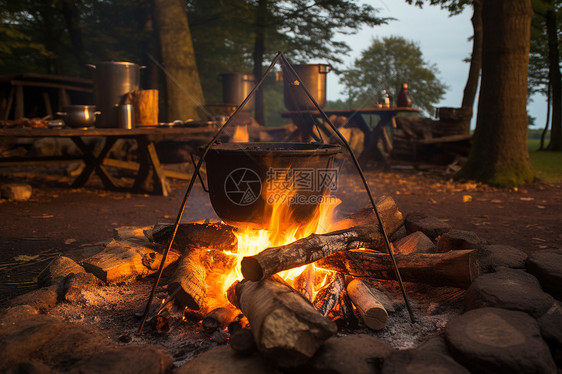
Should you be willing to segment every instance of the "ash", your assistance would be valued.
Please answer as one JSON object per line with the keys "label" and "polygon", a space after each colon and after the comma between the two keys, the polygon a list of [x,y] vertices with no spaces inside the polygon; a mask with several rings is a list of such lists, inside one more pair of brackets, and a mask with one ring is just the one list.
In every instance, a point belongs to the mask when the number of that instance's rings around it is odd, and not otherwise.
{"label": "ash", "polygon": [[[145,323],[142,335],[137,335],[144,309],[154,280],[148,277],[133,283],[99,287],[89,291],[83,289],[81,299],[75,303],[62,303],[50,310],[49,314],[70,322],[86,324],[98,330],[120,345],[134,344],[147,345],[169,352],[174,357],[174,366],[178,367],[213,347],[227,343],[214,341],[212,336],[203,329],[200,322],[194,320],[182,322],[178,327],[169,333],[157,333],[150,322]],[[464,290],[448,287],[434,287],[411,283],[404,283],[416,321],[412,324],[397,283],[393,281],[377,282],[377,288],[387,294],[393,303],[394,312],[389,313],[389,319],[385,328],[379,331],[370,330],[363,325],[354,330],[342,330],[337,335],[347,335],[357,333],[372,335],[388,343],[396,349],[408,349],[416,347],[426,340],[441,333],[450,318],[463,313],[462,301]],[[156,293],[154,300],[159,303],[166,298],[166,290],[161,287]]]}

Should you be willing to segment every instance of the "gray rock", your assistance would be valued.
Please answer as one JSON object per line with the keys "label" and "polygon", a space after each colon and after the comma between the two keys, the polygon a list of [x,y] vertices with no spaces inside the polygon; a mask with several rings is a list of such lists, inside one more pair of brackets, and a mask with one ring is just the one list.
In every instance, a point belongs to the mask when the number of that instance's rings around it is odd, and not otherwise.
{"label": "gray rock", "polygon": [[38,286],[46,286],[51,285],[54,280],[60,277],[64,278],[71,274],[85,273],[84,268],[78,264],[73,260],[64,256],[62,256],[55,259],[49,263],[46,268],[42,270],[38,277]]}
{"label": "gray rock", "polygon": [[48,366],[39,361],[31,360],[29,361],[21,362],[11,367],[5,374],[55,374],[55,371]]}
{"label": "gray rock", "polygon": [[435,217],[426,215],[425,213],[419,212],[414,212],[407,215],[405,219],[405,223],[406,229],[410,232],[421,231],[428,237],[432,240],[434,240],[441,235],[451,230],[451,226]]}
{"label": "gray rock", "polygon": [[30,185],[21,183],[11,183],[7,184],[0,185],[1,196],[4,198],[15,201],[24,201],[29,200],[32,195],[32,188]]}
{"label": "gray rock", "polygon": [[517,270],[504,268],[496,273],[492,273],[484,274],[476,278],[468,289],[465,294],[465,306],[467,310],[485,307],[498,307],[513,310],[523,311],[535,317],[543,315],[554,303],[554,299],[542,290],[536,278],[529,274],[521,270]]}
{"label": "gray rock", "polygon": [[65,288],[64,299],[69,302],[75,302],[79,300],[82,295],[82,291],[87,290],[92,290],[102,282],[97,277],[90,273],[82,272],[80,273],[72,274],[67,277],[65,281]]}
{"label": "gray rock", "polygon": [[362,374],[368,374],[373,373],[386,357],[390,355],[393,350],[389,344],[375,337],[363,334],[349,335],[342,337],[333,337],[327,340],[321,347],[312,359],[301,369],[303,373],[320,373],[343,374],[347,373]]}
{"label": "gray rock", "polygon": [[461,230],[457,230],[453,229],[442,235],[439,239],[437,243],[437,252],[447,252],[451,250],[457,250],[476,249],[478,245],[481,241],[479,237],[474,232]]}
{"label": "gray rock", "polygon": [[562,250],[549,249],[535,252],[530,255],[529,256],[526,263],[527,270],[537,278],[545,290],[557,299],[562,301]]}
{"label": "gray rock", "polygon": [[395,249],[395,253],[399,254],[420,253],[431,253],[435,252],[436,246],[422,231],[417,231],[409,235],[396,241],[394,244]]}
{"label": "gray rock", "polygon": [[119,374],[127,373],[144,374],[149,374],[170,373],[173,364],[172,358],[169,354],[157,349],[146,346],[122,346],[124,347],[102,348],[98,348],[97,352],[86,358],[77,362],[73,367],[71,371],[86,374],[90,373]]}
{"label": "gray rock", "polygon": [[422,373],[449,374],[469,374],[469,371],[450,356],[436,352],[421,351],[417,350],[406,350],[393,352],[385,361],[381,373],[384,374],[417,374]]}
{"label": "gray rock", "polygon": [[562,307],[556,302],[544,315],[537,319],[543,339],[548,343],[554,356],[558,366],[562,368]]}
{"label": "gray rock", "polygon": [[423,351],[439,353],[447,355],[449,354],[447,346],[444,337],[440,335],[429,339],[416,348],[416,350]]}
{"label": "gray rock", "polygon": [[481,245],[477,247],[481,273],[496,272],[501,267],[507,267],[515,269],[525,269],[525,262],[528,256],[525,252],[511,246],[505,245]]}
{"label": "gray rock", "polygon": [[53,284],[53,285],[35,290],[19,296],[11,300],[10,305],[13,306],[24,305],[28,305],[42,312],[45,312],[54,307],[57,303],[59,299],[62,292],[62,288],[57,284]]}
{"label": "gray rock", "polygon": [[445,336],[449,350],[454,358],[461,364],[474,373],[533,373],[556,374],[556,366],[552,358],[547,345],[541,337],[537,322],[526,313],[496,308],[484,308],[473,310],[450,320],[446,327]]}
{"label": "gray rock", "polygon": [[219,346],[208,351],[200,355],[177,369],[173,374],[217,374],[221,373],[236,374],[272,374],[279,373],[277,369],[268,365],[259,355],[238,355],[229,346]]}

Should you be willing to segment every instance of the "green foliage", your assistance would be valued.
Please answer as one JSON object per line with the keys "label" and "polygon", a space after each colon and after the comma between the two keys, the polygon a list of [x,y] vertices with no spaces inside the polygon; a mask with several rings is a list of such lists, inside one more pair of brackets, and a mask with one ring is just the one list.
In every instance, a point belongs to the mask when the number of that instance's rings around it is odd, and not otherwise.
{"label": "green foliage", "polygon": [[552,152],[538,151],[540,140],[530,138],[528,142],[528,146],[531,164],[531,165],[536,177],[545,182],[562,182],[562,153],[558,152]]}
{"label": "green foliage", "polygon": [[440,101],[447,89],[446,85],[440,82],[436,75],[438,71],[436,66],[424,60],[421,50],[417,44],[399,37],[387,37],[382,39],[375,39],[369,47],[361,53],[361,57],[355,60],[351,68],[343,71],[342,83],[346,88],[345,94],[348,101],[356,107],[372,106],[380,99],[380,95],[383,89],[387,90],[393,98],[396,98],[403,82],[408,82],[414,106],[422,109],[428,113],[434,113],[434,105]]}

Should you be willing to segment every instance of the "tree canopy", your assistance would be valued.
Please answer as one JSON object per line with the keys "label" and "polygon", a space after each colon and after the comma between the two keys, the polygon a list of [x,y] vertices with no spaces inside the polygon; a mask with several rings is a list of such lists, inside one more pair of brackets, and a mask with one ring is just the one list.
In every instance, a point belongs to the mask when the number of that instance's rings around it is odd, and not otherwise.
{"label": "tree canopy", "polygon": [[343,71],[342,82],[346,88],[345,94],[349,105],[355,107],[373,106],[378,100],[382,90],[387,90],[392,97],[396,98],[403,83],[408,83],[414,105],[428,113],[433,114],[435,104],[442,99],[447,88],[438,78],[439,71],[435,65],[425,60],[419,47],[416,43],[400,37],[387,37],[380,39],[374,39],[369,47],[361,53],[360,57],[356,59],[350,68]]}

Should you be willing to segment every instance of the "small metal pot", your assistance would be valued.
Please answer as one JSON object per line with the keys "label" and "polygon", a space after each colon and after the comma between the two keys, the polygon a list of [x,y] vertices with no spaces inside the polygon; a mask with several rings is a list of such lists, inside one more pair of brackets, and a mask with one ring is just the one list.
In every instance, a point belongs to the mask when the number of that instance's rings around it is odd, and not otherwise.
{"label": "small metal pot", "polygon": [[70,127],[77,128],[90,127],[94,125],[96,119],[96,115],[98,115],[101,113],[96,111],[96,107],[91,105],[72,105],[64,107],[64,112],[58,112],[57,115],[61,115],[63,120],[66,125]]}

